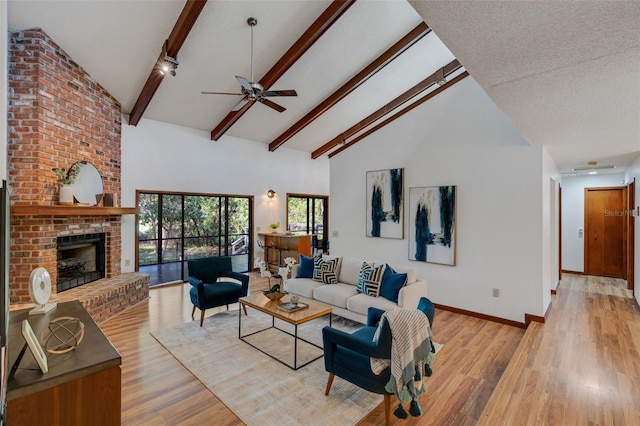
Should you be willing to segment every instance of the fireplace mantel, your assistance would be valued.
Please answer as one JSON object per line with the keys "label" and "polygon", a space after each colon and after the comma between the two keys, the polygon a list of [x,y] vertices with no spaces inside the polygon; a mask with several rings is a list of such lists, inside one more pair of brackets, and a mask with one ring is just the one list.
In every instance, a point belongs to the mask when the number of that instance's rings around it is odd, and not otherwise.
{"label": "fireplace mantel", "polygon": [[139,210],[134,207],[108,207],[92,206],[70,205],[22,205],[19,204],[11,206],[11,216],[32,216],[36,217],[51,216],[118,216],[130,214],[139,214]]}

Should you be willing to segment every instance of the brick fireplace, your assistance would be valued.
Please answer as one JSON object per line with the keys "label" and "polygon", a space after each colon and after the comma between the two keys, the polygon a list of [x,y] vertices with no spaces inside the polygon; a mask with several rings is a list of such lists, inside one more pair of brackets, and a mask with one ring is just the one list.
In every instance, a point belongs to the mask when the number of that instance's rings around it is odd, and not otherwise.
{"label": "brick fireplace", "polygon": [[99,209],[75,215],[73,209],[66,214],[13,214],[16,206],[55,206],[58,202],[58,190],[52,167],[71,167],[76,161],[86,161],[94,165],[102,176],[104,192],[115,194],[115,199],[120,200],[121,174],[121,114],[119,102],[94,80],[40,28],[10,32],[9,70],[8,141],[8,175],[12,204],[10,274],[10,298],[12,303],[29,303],[28,282],[31,271],[38,266],[45,267],[51,275],[54,292],[58,281],[57,266],[57,252],[58,238],[69,238],[77,235],[104,233],[105,255],[104,275],[106,279],[120,277],[121,241],[121,216]]}

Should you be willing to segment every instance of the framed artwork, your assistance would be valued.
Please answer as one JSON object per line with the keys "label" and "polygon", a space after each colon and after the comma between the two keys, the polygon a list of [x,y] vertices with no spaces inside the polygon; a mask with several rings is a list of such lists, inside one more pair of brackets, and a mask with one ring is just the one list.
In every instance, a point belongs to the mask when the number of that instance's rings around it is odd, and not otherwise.
{"label": "framed artwork", "polygon": [[409,215],[410,219],[409,230],[409,259],[419,261],[455,266],[456,215],[456,186],[433,186],[431,187],[418,187],[409,189]]}
{"label": "framed artwork", "polygon": [[403,168],[391,169],[366,172],[366,237],[372,237],[404,239],[403,233],[404,229],[403,220]]}

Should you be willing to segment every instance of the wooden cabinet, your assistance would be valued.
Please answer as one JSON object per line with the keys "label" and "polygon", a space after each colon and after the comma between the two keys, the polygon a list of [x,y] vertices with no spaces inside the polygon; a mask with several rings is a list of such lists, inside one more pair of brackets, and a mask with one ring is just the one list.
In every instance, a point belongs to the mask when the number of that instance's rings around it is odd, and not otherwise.
{"label": "wooden cabinet", "polygon": [[36,336],[55,318],[68,316],[78,318],[84,323],[85,331],[84,339],[76,349],[66,354],[47,354],[49,371],[43,375],[29,350],[25,354],[14,377],[7,385],[7,404],[6,417],[8,426],[17,425],[119,425],[121,421],[121,357],[78,300],[58,304],[57,308],[44,315],[29,316],[29,309],[10,312],[9,346],[8,366],[12,366],[24,344],[24,340],[21,333],[21,324],[24,319],[28,320]]}
{"label": "wooden cabinet", "polygon": [[273,273],[277,273],[279,266],[283,266],[285,257],[294,257],[298,263],[300,254],[310,257],[312,252],[312,234],[297,235],[278,233],[258,233],[263,238],[264,258],[269,266],[269,270]]}

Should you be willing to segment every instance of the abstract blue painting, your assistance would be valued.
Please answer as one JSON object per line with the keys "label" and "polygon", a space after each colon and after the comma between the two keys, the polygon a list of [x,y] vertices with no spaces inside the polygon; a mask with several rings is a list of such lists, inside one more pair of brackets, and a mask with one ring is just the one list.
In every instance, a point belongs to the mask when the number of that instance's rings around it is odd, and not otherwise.
{"label": "abstract blue painting", "polygon": [[404,239],[403,208],[403,168],[397,169],[391,169],[375,171],[368,171],[366,174],[366,236],[372,237]]}
{"label": "abstract blue painting", "polygon": [[449,265],[455,265],[456,212],[456,186],[435,186],[431,187],[409,188],[409,215],[410,219],[409,230],[409,259],[419,261]]}

